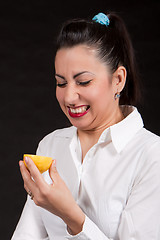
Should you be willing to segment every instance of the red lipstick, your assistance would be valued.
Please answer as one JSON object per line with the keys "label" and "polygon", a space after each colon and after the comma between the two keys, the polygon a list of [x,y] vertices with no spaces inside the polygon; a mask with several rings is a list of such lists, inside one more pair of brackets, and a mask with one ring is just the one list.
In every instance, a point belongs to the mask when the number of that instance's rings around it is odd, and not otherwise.
{"label": "red lipstick", "polygon": [[[83,116],[88,113],[89,109],[89,107],[87,107],[86,111],[82,112],[76,113],[71,112],[70,107],[68,108],[68,112],[70,116],[70,117],[74,118],[78,118]],[[83,106],[81,106],[74,108],[74,109],[82,107]]]}

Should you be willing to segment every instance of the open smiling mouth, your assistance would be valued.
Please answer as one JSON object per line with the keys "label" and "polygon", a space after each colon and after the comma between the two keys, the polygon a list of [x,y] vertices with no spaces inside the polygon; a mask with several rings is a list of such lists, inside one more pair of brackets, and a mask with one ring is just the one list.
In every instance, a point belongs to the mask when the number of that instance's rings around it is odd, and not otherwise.
{"label": "open smiling mouth", "polygon": [[85,105],[85,106],[76,107],[74,108],[68,107],[68,111],[69,115],[73,118],[76,118],[81,117],[88,113],[90,106],[89,105]]}

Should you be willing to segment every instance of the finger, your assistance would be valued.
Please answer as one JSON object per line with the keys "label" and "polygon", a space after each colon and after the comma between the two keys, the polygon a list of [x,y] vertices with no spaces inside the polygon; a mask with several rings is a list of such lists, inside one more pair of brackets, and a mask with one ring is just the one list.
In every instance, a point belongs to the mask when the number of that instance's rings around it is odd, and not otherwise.
{"label": "finger", "polygon": [[24,187],[27,192],[32,191],[34,191],[36,187],[35,184],[35,183],[32,178],[29,171],[27,169],[23,161],[20,161],[19,164],[21,173],[24,183]]}
{"label": "finger", "polygon": [[35,183],[40,187],[42,184],[43,186],[45,182],[42,176],[37,167],[34,163],[31,158],[27,157],[25,157],[25,161],[28,169],[29,169],[30,173],[33,178]]}
{"label": "finger", "polygon": [[[20,171],[22,171],[20,170],[24,167],[22,167],[23,163],[23,161],[19,161]],[[24,184],[24,188],[28,194],[29,190],[28,187]],[[26,167],[25,164],[24,166]],[[22,173],[21,174],[22,176]],[[23,176],[22,177],[23,179]]]}
{"label": "finger", "polygon": [[54,182],[58,181],[57,180],[58,175],[59,176],[56,166],[56,160],[53,160],[51,167],[50,166],[49,172],[50,176],[53,181]]}

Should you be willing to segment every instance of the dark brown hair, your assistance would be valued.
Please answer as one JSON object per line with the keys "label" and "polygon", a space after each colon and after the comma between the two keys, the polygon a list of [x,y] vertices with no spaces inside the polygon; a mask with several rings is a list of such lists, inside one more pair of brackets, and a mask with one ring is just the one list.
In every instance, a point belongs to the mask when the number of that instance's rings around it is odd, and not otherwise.
{"label": "dark brown hair", "polygon": [[127,71],[127,75],[125,87],[121,93],[120,104],[128,104],[135,105],[138,101],[140,96],[139,79],[133,48],[128,32],[125,25],[123,21],[117,14],[113,13],[107,13],[110,22],[109,26],[103,25],[92,20],[80,19],[76,19],[70,20],[64,23],[60,31],[59,35],[57,39],[57,46],[56,51],[62,48],[72,47],[80,44],[84,44],[88,46],[93,47],[97,50],[98,57],[110,67],[112,73],[117,70],[120,65],[125,67]]}

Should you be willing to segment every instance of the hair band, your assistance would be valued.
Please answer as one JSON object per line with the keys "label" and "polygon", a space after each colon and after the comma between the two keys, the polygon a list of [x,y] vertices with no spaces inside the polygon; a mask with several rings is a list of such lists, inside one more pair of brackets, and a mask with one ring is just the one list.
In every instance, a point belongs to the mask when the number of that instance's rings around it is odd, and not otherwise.
{"label": "hair band", "polygon": [[92,20],[101,24],[104,25],[108,26],[110,22],[108,17],[106,17],[108,16],[103,13],[99,13],[93,17]]}

